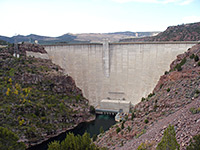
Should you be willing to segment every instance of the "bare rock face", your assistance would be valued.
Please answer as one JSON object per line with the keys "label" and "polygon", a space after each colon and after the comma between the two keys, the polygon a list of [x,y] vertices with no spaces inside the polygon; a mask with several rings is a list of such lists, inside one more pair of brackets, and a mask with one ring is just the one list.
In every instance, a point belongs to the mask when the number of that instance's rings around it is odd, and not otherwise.
{"label": "bare rock face", "polygon": [[[118,123],[97,140],[97,144],[100,146],[106,146],[111,149],[120,149],[129,150],[136,149],[143,141],[143,143],[147,142],[153,144],[152,149],[154,149],[163,136],[164,131],[168,126],[169,124],[174,125],[176,132],[176,137],[179,144],[180,144],[181,150],[185,150],[188,144],[190,139],[194,136],[200,133],[200,66],[200,62],[198,58],[200,55],[200,44],[197,44],[183,54],[178,55],[176,60],[174,60],[170,66],[170,70],[165,72],[165,74],[161,77],[153,91],[148,97],[144,99],[133,108],[132,111],[136,115],[132,118],[132,114],[129,114],[128,119],[124,123],[124,129],[121,128],[122,123]],[[121,129],[118,133],[116,132],[117,128]]]}

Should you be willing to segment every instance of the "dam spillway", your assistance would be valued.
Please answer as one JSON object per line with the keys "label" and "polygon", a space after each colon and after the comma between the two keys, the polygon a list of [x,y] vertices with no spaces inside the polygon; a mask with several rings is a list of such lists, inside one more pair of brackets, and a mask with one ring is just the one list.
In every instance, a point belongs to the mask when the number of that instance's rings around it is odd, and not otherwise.
{"label": "dam spillway", "polygon": [[146,97],[152,91],[160,77],[164,72],[169,70],[169,66],[171,62],[175,59],[177,55],[182,53],[186,51],[198,42],[139,42],[137,43],[103,43],[79,44],[57,45],[46,45],[45,48],[48,54],[48,57],[56,64],[61,66],[65,70],[66,74],[70,75],[75,81],[77,86],[82,90],[85,97],[89,100],[90,104],[96,107],[100,106],[100,101],[103,99],[119,99],[124,100],[131,101],[132,104],[136,104],[140,101],[142,97]]}

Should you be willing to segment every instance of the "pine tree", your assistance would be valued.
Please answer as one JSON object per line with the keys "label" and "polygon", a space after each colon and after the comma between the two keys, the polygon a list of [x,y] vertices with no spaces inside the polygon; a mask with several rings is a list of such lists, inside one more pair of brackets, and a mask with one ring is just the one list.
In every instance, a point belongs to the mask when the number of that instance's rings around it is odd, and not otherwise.
{"label": "pine tree", "polygon": [[25,144],[20,142],[17,142],[19,139],[14,133],[6,128],[0,127],[0,149],[3,150],[25,150]]}
{"label": "pine tree", "polygon": [[60,145],[59,141],[54,141],[49,144],[48,145],[48,150],[60,150]]}
{"label": "pine tree", "polygon": [[187,150],[200,150],[200,134],[195,136],[190,140],[190,143],[188,147],[187,145]]}
{"label": "pine tree", "polygon": [[156,150],[178,150],[180,149],[180,145],[178,144],[176,139],[176,135],[175,131],[174,126],[169,125],[169,127],[164,131],[164,135],[161,140],[161,142],[157,145]]}

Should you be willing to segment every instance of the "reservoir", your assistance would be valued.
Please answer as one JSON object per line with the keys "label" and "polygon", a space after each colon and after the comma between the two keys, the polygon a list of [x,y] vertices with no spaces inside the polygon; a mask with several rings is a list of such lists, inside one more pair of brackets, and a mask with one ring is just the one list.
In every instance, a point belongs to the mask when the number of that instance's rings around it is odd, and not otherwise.
{"label": "reservoir", "polygon": [[100,128],[103,127],[104,131],[108,130],[111,126],[115,124],[115,121],[114,116],[110,115],[100,115],[96,114],[96,119],[93,121],[89,122],[85,122],[81,123],[76,127],[75,128],[65,132],[55,137],[51,138],[48,140],[42,143],[32,147],[31,147],[26,150],[47,150],[48,148],[48,144],[53,141],[55,140],[60,141],[64,140],[66,136],[66,133],[72,132],[75,135],[82,135],[86,132],[88,132],[90,134],[90,138],[91,137],[96,134],[97,136],[100,132]]}

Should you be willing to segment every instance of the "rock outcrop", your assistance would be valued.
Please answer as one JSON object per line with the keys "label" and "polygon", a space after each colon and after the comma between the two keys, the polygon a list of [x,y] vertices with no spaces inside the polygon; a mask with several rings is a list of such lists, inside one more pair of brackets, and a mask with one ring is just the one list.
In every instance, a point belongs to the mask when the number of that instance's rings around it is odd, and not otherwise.
{"label": "rock outcrop", "polygon": [[11,130],[19,136],[20,140],[29,146],[39,143],[49,138],[74,127],[82,122],[93,120],[96,117],[90,113],[90,107],[88,104],[88,100],[83,97],[82,92],[76,85],[74,80],[69,76],[64,74],[62,68],[54,64],[50,60],[28,57],[24,56],[26,51],[31,51],[45,53],[44,49],[40,46],[27,44],[23,44],[19,46],[20,58],[13,57],[13,47],[5,48],[0,51],[0,121],[0,125]]}

